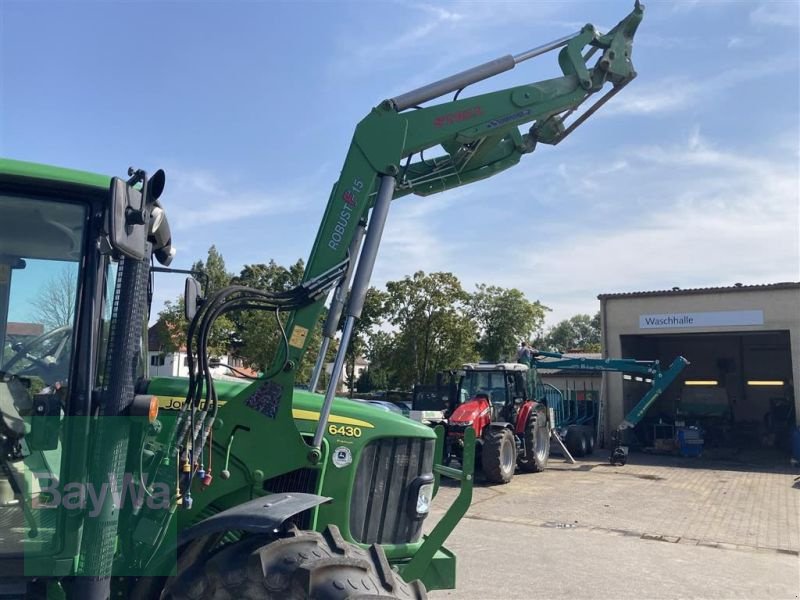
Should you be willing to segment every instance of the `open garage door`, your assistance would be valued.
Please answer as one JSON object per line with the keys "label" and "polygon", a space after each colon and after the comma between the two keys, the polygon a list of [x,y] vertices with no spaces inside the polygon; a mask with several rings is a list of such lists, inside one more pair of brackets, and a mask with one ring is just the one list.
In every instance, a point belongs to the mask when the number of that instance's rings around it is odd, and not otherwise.
{"label": "open garage door", "polygon": [[[708,333],[665,335],[630,335],[621,337],[623,356],[645,360],[659,360],[666,365],[679,354],[691,361],[680,379],[660,397],[638,429],[637,434],[644,444],[657,446],[659,437],[668,437],[670,426],[699,425],[705,430],[706,446],[739,450],[758,448],[774,448],[789,453],[791,432],[795,422],[795,407],[792,383],[792,358],[788,331],[768,331],[764,332]],[[626,413],[642,394],[642,384],[630,379],[623,384],[624,401]]]}

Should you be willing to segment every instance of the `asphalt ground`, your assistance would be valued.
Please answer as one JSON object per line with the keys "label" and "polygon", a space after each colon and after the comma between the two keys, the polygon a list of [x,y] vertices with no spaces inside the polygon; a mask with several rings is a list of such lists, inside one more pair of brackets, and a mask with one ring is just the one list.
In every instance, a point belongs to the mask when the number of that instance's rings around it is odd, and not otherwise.
{"label": "asphalt ground", "polygon": [[[760,461],[713,461],[633,454],[625,467],[611,467],[600,450],[596,458],[571,465],[554,455],[544,473],[531,474],[517,473],[511,483],[499,486],[476,482],[471,507],[446,544],[457,556],[457,590],[431,592],[431,598],[618,599],[738,598],[780,600],[800,599],[800,483],[794,482],[800,472],[775,455]],[[430,527],[458,490],[444,484],[435,500]]]}

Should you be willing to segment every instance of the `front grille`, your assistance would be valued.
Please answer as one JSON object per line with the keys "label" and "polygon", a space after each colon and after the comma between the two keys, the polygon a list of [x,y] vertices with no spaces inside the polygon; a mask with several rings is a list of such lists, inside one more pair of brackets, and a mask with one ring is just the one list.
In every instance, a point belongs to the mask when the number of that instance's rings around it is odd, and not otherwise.
{"label": "front grille", "polygon": [[[316,493],[318,470],[309,468],[303,468],[288,472],[264,481],[263,485],[263,489],[268,492],[272,493],[295,492],[312,494]],[[311,508],[291,517],[288,521],[293,522],[299,529],[306,529],[310,527]]]}
{"label": "front grille", "polygon": [[411,483],[423,474],[432,474],[435,440],[418,438],[386,438],[370,442],[362,453],[357,469],[350,511],[350,527],[352,538],[361,543],[399,544],[417,541],[420,537],[422,529],[422,520],[413,519],[409,513],[409,488]]}

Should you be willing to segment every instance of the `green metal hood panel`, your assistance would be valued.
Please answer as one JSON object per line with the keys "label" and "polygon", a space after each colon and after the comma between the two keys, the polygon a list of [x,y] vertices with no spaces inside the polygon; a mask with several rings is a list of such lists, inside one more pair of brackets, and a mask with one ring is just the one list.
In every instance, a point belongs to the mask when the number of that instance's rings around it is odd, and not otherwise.
{"label": "green metal hood panel", "polygon": [[100,188],[106,190],[110,187],[110,177],[87,172],[16,160],[0,158],[0,177],[7,176],[23,177],[50,181],[71,183]]}
{"label": "green metal hood panel", "polygon": [[[432,429],[398,414],[381,409],[366,403],[356,402],[342,398],[334,398],[329,425],[339,425],[363,427],[382,431],[389,435],[399,435],[434,439],[435,435]],[[315,430],[324,396],[295,387],[293,394],[293,415],[301,433],[310,433]],[[161,408],[178,409],[184,400],[188,386],[188,379],[177,377],[155,377],[150,380],[148,392],[159,396]],[[251,380],[238,381],[222,380],[215,380],[214,384],[221,405],[235,397],[251,384]]]}

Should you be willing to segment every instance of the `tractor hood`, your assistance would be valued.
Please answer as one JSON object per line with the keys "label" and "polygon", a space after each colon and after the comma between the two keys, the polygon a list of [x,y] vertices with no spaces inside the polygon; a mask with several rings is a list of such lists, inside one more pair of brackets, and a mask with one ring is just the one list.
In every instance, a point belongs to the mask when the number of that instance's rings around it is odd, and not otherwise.
{"label": "tractor hood", "polygon": [[449,420],[450,424],[463,426],[472,425],[480,417],[489,411],[489,401],[481,397],[479,398],[473,398],[457,407],[453,412]]}
{"label": "tractor hood", "polygon": [[[334,398],[328,425],[355,427],[374,433],[380,431],[380,435],[436,438],[433,429],[409,419],[399,414],[390,412],[363,402],[356,402],[341,398]],[[319,412],[324,399],[323,395],[296,388],[293,395],[293,416],[301,433],[313,433],[319,419]],[[161,410],[178,410],[184,401],[188,387],[188,379],[176,377],[155,377],[150,380],[146,392],[158,396]],[[236,381],[224,380],[214,380],[220,406],[235,397],[251,384],[251,380]]]}

